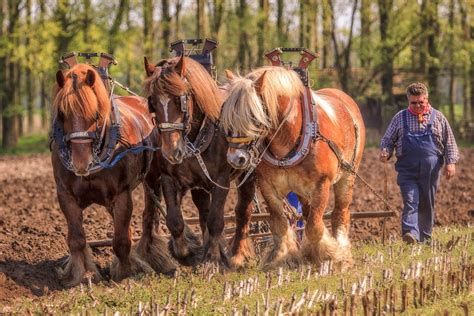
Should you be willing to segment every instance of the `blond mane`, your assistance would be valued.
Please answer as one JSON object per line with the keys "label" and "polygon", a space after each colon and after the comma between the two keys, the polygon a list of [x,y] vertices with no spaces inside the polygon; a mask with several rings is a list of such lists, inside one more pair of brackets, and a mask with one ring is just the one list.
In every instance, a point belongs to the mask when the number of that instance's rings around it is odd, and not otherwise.
{"label": "blond mane", "polygon": [[[215,122],[219,117],[222,105],[222,95],[216,83],[202,65],[190,58],[184,56],[186,67],[185,77],[196,100],[198,106],[205,115]],[[162,68],[157,70],[149,77],[144,81],[145,92],[148,97],[154,93],[161,94],[165,93],[177,96],[184,94],[188,88],[186,84],[174,70],[175,66],[179,60],[179,56],[159,63],[158,65],[163,64]]]}
{"label": "blond mane", "polygon": [[[270,130],[278,127],[279,123],[279,106],[278,97],[298,98],[304,91],[304,87],[298,75],[293,71],[281,67],[269,66],[264,66],[253,71],[244,77],[237,76],[232,80],[228,97],[224,103],[221,118],[222,125],[227,133],[232,133],[253,137],[257,137]],[[263,87],[260,96],[258,96],[253,83],[265,72]]]}
{"label": "blond mane", "polygon": [[[81,117],[88,120],[95,119],[98,112],[104,118],[109,116],[111,109],[109,95],[100,76],[92,66],[85,64],[78,64],[64,72],[65,83],[63,88],[58,88],[52,104],[52,113],[55,118],[60,112],[66,119],[74,117]],[[85,81],[86,75],[88,70],[94,71],[96,76],[94,84],[90,87]],[[75,90],[72,75],[77,75],[76,84]]]}

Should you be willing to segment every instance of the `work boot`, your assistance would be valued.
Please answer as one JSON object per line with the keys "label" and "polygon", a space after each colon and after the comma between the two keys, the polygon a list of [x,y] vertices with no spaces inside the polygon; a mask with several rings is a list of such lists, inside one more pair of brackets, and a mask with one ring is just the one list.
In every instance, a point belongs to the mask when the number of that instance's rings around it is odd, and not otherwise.
{"label": "work boot", "polygon": [[415,237],[410,233],[405,233],[402,238],[405,243],[410,244],[415,244],[417,241]]}

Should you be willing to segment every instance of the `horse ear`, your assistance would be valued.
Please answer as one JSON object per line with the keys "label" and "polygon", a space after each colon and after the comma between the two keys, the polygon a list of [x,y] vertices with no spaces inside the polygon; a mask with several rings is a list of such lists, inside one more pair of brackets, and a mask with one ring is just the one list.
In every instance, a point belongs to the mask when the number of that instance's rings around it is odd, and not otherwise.
{"label": "horse ear", "polygon": [[150,64],[146,56],[144,56],[144,65],[147,76],[150,77],[154,72],[156,67],[151,62]]}
{"label": "horse ear", "polygon": [[181,77],[184,77],[186,73],[186,67],[184,54],[183,56],[182,54],[175,68],[177,73],[180,74]]}
{"label": "horse ear", "polygon": [[225,74],[227,78],[229,81],[233,81],[236,77],[232,71],[228,69],[225,69]]}
{"label": "horse ear", "polygon": [[59,87],[62,88],[64,87],[65,83],[65,78],[63,73],[62,70],[58,70],[56,74],[56,81]]}
{"label": "horse ear", "polygon": [[96,77],[95,72],[91,70],[88,70],[86,76],[85,80],[86,84],[92,87],[94,85]]}
{"label": "horse ear", "polygon": [[260,77],[254,82],[254,86],[257,93],[257,94],[261,94],[261,93],[263,90],[265,81],[266,71],[264,71]]}

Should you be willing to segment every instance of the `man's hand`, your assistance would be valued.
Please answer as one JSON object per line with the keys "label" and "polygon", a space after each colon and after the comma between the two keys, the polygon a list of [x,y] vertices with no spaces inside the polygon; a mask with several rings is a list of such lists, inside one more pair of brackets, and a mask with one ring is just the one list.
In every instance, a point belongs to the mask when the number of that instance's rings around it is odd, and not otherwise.
{"label": "man's hand", "polygon": [[445,167],[444,173],[448,180],[454,177],[455,175],[455,164],[447,164]]}
{"label": "man's hand", "polygon": [[379,156],[380,161],[385,163],[386,162],[388,161],[389,157],[389,153],[387,149],[385,148],[383,148],[380,153],[380,158]]}

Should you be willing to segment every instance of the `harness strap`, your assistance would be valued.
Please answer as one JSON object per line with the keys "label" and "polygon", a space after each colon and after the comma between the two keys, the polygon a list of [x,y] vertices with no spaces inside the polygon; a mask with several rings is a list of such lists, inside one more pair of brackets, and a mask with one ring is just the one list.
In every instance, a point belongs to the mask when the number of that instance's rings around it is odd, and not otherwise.
{"label": "harness strap", "polygon": [[[306,87],[302,97],[303,105],[302,103],[303,115],[303,122],[302,126],[303,132],[302,140],[298,144],[292,155],[283,159],[277,159],[267,150],[263,156],[263,160],[268,166],[283,168],[289,168],[295,166],[305,159],[310,150],[311,143],[316,140],[317,130],[317,114],[310,87]],[[286,115],[283,121],[284,122],[288,115]]]}

